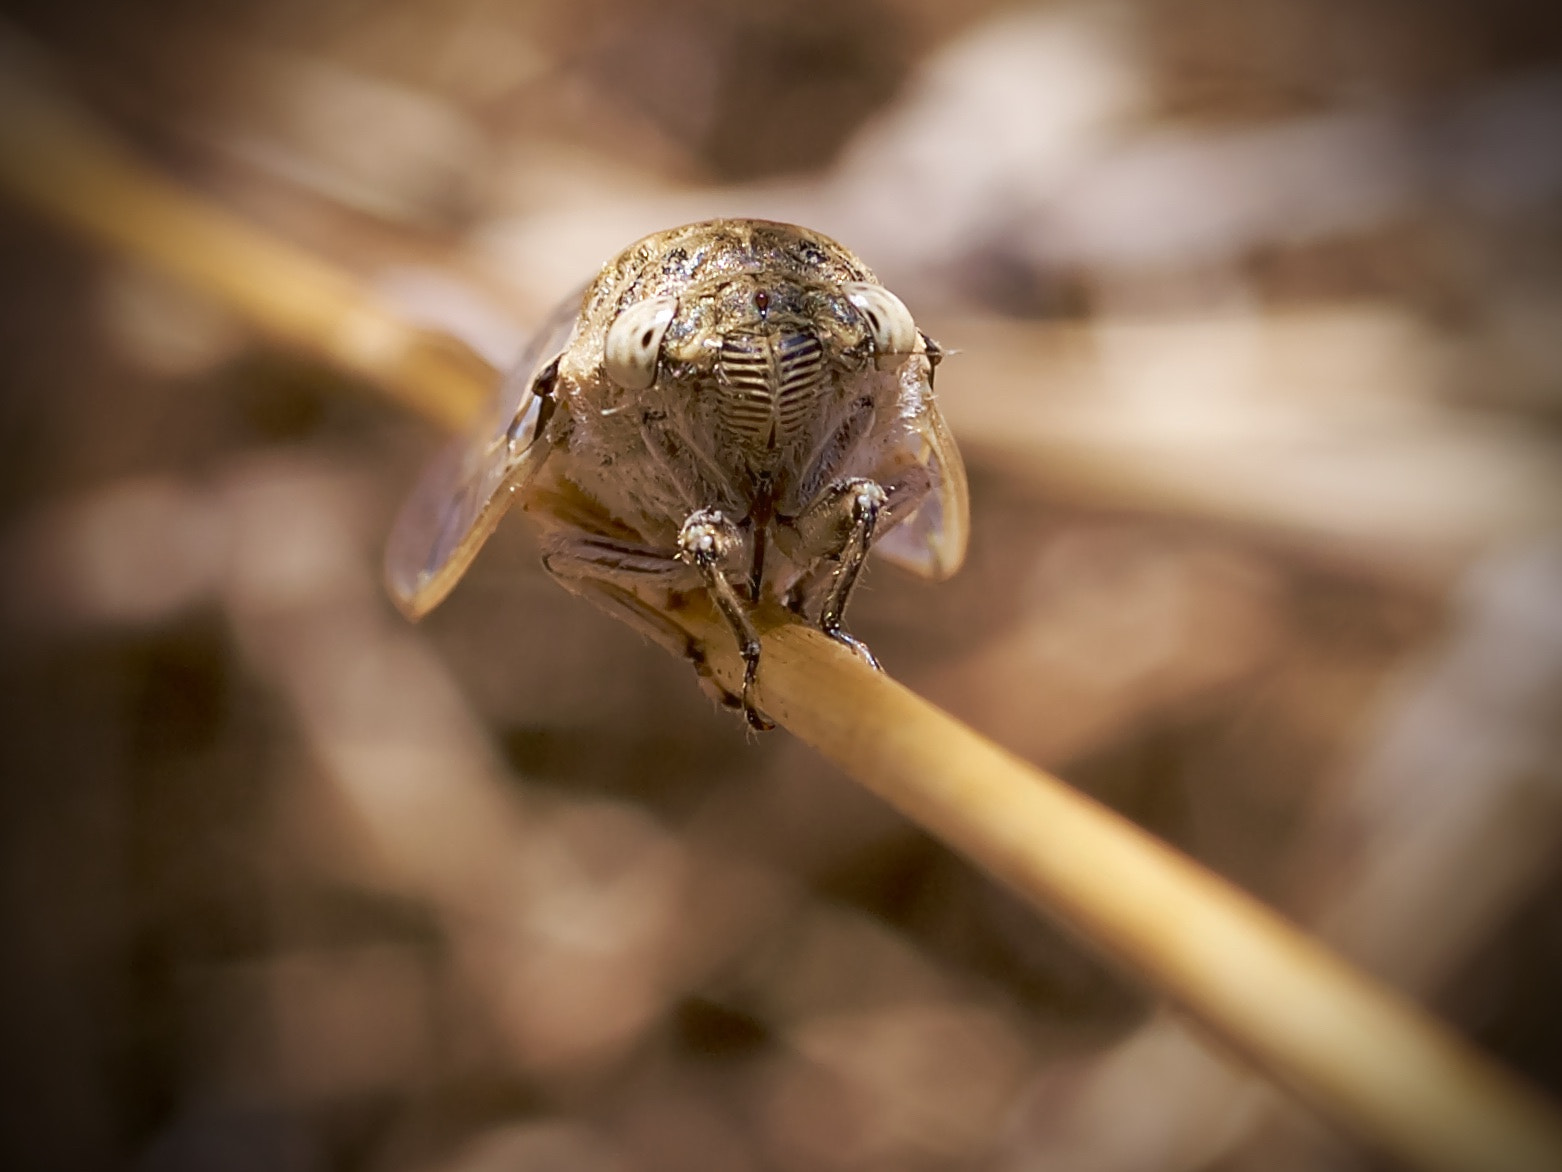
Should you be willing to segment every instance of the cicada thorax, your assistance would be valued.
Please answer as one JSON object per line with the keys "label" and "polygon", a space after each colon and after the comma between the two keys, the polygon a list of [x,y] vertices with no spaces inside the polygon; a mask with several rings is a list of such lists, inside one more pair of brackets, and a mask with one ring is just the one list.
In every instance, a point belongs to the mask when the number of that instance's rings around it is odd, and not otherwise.
{"label": "cicada thorax", "polygon": [[771,467],[786,453],[808,443],[832,390],[824,347],[816,333],[805,328],[789,328],[758,332],[728,333],[721,338],[712,390],[718,423],[729,445],[755,470]]}

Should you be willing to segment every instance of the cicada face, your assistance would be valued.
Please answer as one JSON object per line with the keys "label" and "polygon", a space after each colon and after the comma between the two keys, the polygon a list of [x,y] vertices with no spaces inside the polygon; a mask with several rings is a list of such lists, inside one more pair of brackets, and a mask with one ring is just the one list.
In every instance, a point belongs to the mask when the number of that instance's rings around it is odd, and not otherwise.
{"label": "cicada face", "polygon": [[964,471],[933,397],[932,370],[938,356],[904,307],[851,252],[824,236],[789,224],[720,219],[658,233],[629,247],[555,313],[526,354],[480,429],[447,452],[426,476],[395,525],[386,561],[392,597],[413,618],[429,611],[453,587],[509,505],[519,499],[544,528],[545,565],[559,580],[670,643],[678,642],[672,595],[706,589],[731,624],[753,667],[759,653],[746,613],[771,594],[845,641],[840,614],[869,548],[925,577],[947,577],[965,556],[967,507]]}

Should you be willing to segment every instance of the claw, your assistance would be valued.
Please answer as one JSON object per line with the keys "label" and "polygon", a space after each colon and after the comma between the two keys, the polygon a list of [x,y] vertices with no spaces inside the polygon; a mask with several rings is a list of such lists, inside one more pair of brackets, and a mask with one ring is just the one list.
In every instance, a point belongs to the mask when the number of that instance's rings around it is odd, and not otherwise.
{"label": "claw", "polygon": [[745,647],[745,671],[741,702],[744,714],[750,727],[757,731],[770,731],[775,727],[773,722],[760,711],[754,703],[754,695],[759,657],[759,649],[756,644],[751,658]]}
{"label": "claw", "polygon": [[865,644],[840,628],[832,629],[826,629],[824,633],[834,640],[846,646],[854,652],[870,667],[877,671],[883,672],[882,667],[876,657]]}

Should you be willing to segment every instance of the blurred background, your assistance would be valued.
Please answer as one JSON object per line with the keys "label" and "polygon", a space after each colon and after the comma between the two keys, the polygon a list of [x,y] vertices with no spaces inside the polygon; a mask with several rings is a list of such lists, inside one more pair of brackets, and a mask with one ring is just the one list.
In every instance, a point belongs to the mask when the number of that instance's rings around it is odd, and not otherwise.
{"label": "blurred background", "polygon": [[[936,587],[878,568],[856,597],[851,622],[894,674],[986,733],[1135,818],[1425,1001],[1505,1062],[1562,1095],[1562,272],[1562,8],[1523,0],[1136,0],[1031,4],[836,0],[747,7],[710,0],[143,0],[6,0],[0,68],[44,69],[160,171],[377,286],[414,318],[452,330],[501,365],[555,300],[640,234],[716,214],[806,222],[856,249],[947,349],[938,389],[971,471],[974,537],[968,568]],[[506,524],[445,607],[415,628],[395,616],[377,582],[388,519],[442,437],[365,388],[265,344],[219,306],[0,202],[0,622],[5,1166],[19,1168],[609,1172],[994,1169],[1111,1172],[1386,1168],[1208,1048],[1191,1026],[784,735],[755,736],[703,698],[688,669],[543,578],[524,521]]]}

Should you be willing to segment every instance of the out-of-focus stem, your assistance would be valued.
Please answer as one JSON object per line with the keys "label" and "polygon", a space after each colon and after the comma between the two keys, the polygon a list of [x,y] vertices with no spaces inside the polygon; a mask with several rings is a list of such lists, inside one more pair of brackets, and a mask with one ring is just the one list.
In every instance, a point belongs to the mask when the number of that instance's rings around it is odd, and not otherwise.
{"label": "out-of-focus stem", "polygon": [[121,145],[43,83],[41,70],[0,28],[0,183],[10,194],[56,222],[182,280],[284,344],[299,347],[368,382],[443,427],[461,427],[486,400],[494,383],[494,370],[461,341],[410,324],[352,276],[260,230],[178,186],[136,161]]}
{"label": "out-of-focus stem", "polygon": [[[1010,755],[945,712],[866,664],[847,648],[786,615],[765,614],[758,703],[775,721],[1045,913],[1124,963],[1266,1073],[1363,1138],[1414,1166],[1446,1172],[1505,1169],[1514,1172],[1562,1167],[1562,1127],[1548,1104],[1408,1002],[1365,976],[1246,894],[1060,780]],[[710,628],[710,662],[729,690],[741,681],[741,663],[718,626]]]}
{"label": "out-of-focus stem", "polygon": [[[766,712],[852,776],[1027,899],[1118,959],[1205,1023],[1219,1038],[1358,1135],[1417,1167],[1444,1172],[1526,1172],[1562,1168],[1562,1126],[1546,1103],[1418,1010],[1357,972],[1258,903],[1052,776],[1021,762],[819,633],[780,613],[763,613],[759,703]],[[494,385],[494,372],[461,343],[406,324],[353,278],[258,231],[146,170],[86,120],[0,63],[0,186],[55,220],[184,280],[278,338],[331,361],[444,427],[460,427],[473,418]],[[712,667],[731,691],[739,691],[742,671],[729,631],[712,621],[703,632]]]}

